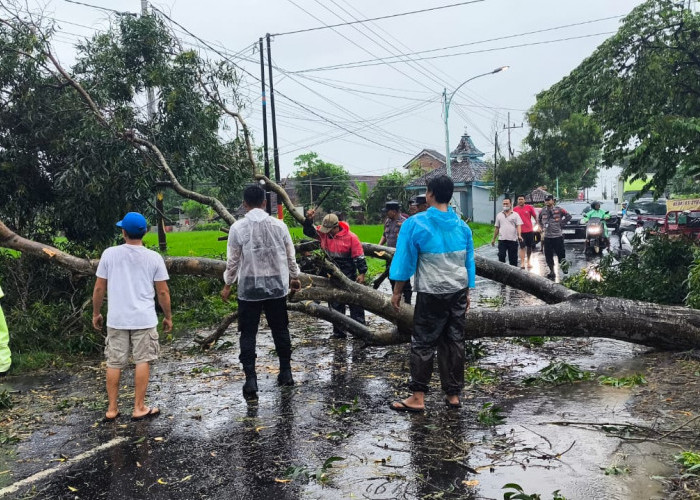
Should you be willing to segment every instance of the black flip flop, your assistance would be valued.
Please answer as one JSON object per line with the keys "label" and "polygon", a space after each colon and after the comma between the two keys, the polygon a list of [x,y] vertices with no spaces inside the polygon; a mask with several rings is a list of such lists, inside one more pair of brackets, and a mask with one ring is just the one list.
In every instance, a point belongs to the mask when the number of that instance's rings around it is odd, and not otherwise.
{"label": "black flip flop", "polygon": [[[389,404],[389,407],[393,410],[399,412],[403,412],[420,413],[424,411],[424,408],[411,407],[407,405],[402,401],[398,401]],[[402,406],[394,406],[395,403]]]}
{"label": "black flip flop", "polygon": [[145,414],[141,416],[136,417],[134,416],[131,417],[131,421],[140,421],[156,417],[161,414],[160,409],[156,408],[154,412],[154,408],[149,408],[149,411]]}
{"label": "black flip flop", "polygon": [[108,423],[116,421],[121,415],[120,411],[119,413],[118,411],[117,414],[113,417],[111,418],[104,416],[102,420],[102,423]]}
{"label": "black flip flop", "polygon": [[451,409],[458,409],[462,407],[462,405],[461,401],[460,401],[456,403],[451,403],[446,397],[445,400],[444,400],[447,407]]}

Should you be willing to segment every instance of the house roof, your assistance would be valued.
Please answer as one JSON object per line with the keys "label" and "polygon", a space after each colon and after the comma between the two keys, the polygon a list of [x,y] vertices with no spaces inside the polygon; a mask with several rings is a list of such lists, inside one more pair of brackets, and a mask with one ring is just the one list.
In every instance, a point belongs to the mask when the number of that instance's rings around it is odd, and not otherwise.
{"label": "house roof", "polygon": [[[488,165],[480,158],[484,156],[484,153],[477,149],[470,137],[465,133],[462,137],[459,144],[451,153],[451,162],[452,178],[455,184],[482,181],[489,170]],[[417,187],[426,186],[429,181],[434,178],[442,175],[446,175],[446,166],[444,165],[427,173],[411,182],[408,187]]]}
{"label": "house roof", "polygon": [[459,143],[456,148],[452,151],[450,156],[452,160],[459,160],[460,156],[469,158],[474,159],[478,159],[484,156],[484,153],[479,150],[474,144],[470,136],[465,133],[461,138]]}
{"label": "house roof", "polygon": [[440,162],[444,164],[446,160],[446,156],[433,149],[423,149],[406,163],[404,164],[402,168],[408,169],[414,161],[420,157],[424,154],[428,155]]}

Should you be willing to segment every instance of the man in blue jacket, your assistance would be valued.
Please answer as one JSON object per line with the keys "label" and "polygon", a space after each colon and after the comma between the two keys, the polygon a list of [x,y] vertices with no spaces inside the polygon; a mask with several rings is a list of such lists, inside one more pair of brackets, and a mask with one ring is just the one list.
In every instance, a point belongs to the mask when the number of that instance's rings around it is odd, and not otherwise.
{"label": "man in blue jacket", "polygon": [[397,281],[392,294],[392,305],[399,310],[403,287],[410,277],[415,274],[415,287],[417,294],[414,316],[414,326],[410,354],[410,367],[411,381],[409,386],[413,393],[408,399],[391,403],[390,407],[395,411],[424,412],[424,397],[429,388],[436,348],[442,389],[446,395],[445,402],[449,408],[459,408],[461,404],[459,397],[464,385],[464,364],[465,360],[464,341],[465,316],[470,304],[469,291],[475,285],[475,271],[474,250],[471,230],[448,206],[453,194],[454,184],[448,176],[440,176],[428,182],[426,198],[430,208],[425,212],[416,214],[403,223],[390,269],[390,279]]}

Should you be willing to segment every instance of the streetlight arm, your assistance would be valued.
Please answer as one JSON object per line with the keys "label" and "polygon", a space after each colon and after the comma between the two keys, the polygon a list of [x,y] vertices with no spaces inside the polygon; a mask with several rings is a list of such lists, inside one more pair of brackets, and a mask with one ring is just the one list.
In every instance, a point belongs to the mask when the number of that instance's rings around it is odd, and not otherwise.
{"label": "streetlight arm", "polygon": [[461,88],[466,84],[478,78],[492,74],[492,72],[488,72],[486,73],[480,74],[470,78],[458,86],[450,95],[447,101],[447,106],[449,107],[454,96],[458,91]]}
{"label": "streetlight arm", "polygon": [[446,102],[446,106],[448,109],[454,96],[458,91],[462,87],[469,82],[481,77],[486,76],[507,70],[510,66],[504,66],[494,69],[496,70],[491,71],[481,74],[475,76],[468,79],[458,86],[451,94],[449,98]]}

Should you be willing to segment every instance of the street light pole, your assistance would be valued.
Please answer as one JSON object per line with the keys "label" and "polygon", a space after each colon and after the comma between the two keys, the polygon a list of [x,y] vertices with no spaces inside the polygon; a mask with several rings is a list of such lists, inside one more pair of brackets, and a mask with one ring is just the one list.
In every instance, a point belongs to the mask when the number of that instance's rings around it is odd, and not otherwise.
{"label": "street light pole", "polygon": [[448,121],[449,115],[449,108],[453,98],[459,89],[469,82],[478,78],[498,73],[502,71],[507,70],[510,66],[502,66],[489,72],[477,75],[465,81],[461,84],[452,92],[448,99],[446,87],[443,91],[443,98],[444,108],[443,113],[444,117],[445,133],[446,161],[446,173],[448,177],[452,177],[449,139],[449,125]]}

